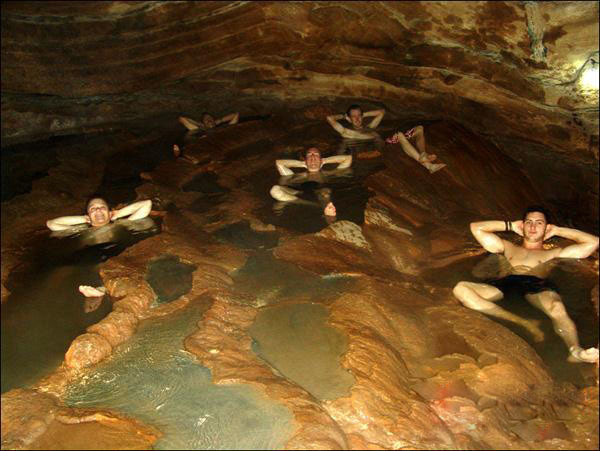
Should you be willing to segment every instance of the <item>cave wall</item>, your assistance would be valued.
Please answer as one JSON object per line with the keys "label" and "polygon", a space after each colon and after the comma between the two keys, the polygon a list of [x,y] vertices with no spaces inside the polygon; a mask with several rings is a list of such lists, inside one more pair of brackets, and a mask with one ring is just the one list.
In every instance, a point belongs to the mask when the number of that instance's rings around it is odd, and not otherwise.
{"label": "cave wall", "polygon": [[[388,109],[388,117],[400,120],[450,118],[497,143],[499,149],[519,161],[531,175],[553,173],[539,180],[541,191],[555,190],[547,199],[560,199],[561,206],[576,203],[581,224],[597,227],[598,175],[598,91],[583,90],[574,78],[588,57],[598,58],[598,2],[9,2],[2,4],[2,146],[36,140],[53,135],[81,133],[126,126],[127,121],[151,117],[173,121],[178,114],[196,115],[206,110],[219,114],[235,109],[249,115],[321,104],[338,111],[355,101]],[[568,190],[574,179],[585,184]]]}

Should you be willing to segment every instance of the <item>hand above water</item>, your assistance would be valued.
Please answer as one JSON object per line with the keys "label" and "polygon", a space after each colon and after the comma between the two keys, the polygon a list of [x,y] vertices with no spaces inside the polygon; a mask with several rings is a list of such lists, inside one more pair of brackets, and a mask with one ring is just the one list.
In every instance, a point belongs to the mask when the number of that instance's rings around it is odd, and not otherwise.
{"label": "hand above water", "polygon": [[556,236],[557,228],[555,225],[551,224],[547,224],[545,234],[543,238],[544,241],[553,237],[554,236]]}
{"label": "hand above water", "polygon": [[518,220],[516,221],[512,221],[511,225],[512,231],[516,233],[521,236],[523,236],[523,222],[522,220]]}
{"label": "hand above water", "polygon": [[79,290],[84,296],[89,297],[100,297],[104,296],[106,289],[104,286],[94,288],[93,286],[79,285]]}
{"label": "hand above water", "polygon": [[336,216],[336,209],[333,203],[331,202],[329,202],[324,209],[324,214],[327,216]]}

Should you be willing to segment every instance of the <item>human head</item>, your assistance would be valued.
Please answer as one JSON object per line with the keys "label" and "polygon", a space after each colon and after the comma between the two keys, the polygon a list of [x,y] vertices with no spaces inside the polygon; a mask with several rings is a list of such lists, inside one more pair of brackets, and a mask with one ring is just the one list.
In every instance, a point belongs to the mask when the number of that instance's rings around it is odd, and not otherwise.
{"label": "human head", "polygon": [[538,205],[534,205],[526,208],[523,215],[523,235],[526,240],[530,242],[542,242],[545,234],[549,216],[547,210],[543,207]]}
{"label": "human head", "polygon": [[210,114],[206,112],[202,114],[201,119],[202,122],[207,129],[215,128],[216,124],[214,117]]}
{"label": "human head", "polygon": [[353,126],[360,128],[362,125],[362,121],[363,115],[362,110],[360,106],[356,104],[353,104],[347,109],[346,114],[350,120]]}
{"label": "human head", "polygon": [[86,213],[90,219],[90,224],[95,227],[103,226],[109,223],[111,219],[110,209],[107,203],[104,199],[97,197],[90,199],[86,206]]}
{"label": "human head", "polygon": [[307,168],[309,172],[317,172],[321,169],[322,163],[321,155],[319,149],[315,147],[310,147],[312,148],[307,149],[305,155],[305,161]]}

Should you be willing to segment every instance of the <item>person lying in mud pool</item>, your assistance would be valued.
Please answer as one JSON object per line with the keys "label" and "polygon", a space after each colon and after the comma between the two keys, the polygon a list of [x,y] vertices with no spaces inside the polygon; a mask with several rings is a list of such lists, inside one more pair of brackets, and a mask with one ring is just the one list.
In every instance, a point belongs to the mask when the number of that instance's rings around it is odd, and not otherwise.
{"label": "person lying in mud pool", "polygon": [[[381,137],[374,130],[380,123],[383,118],[385,113],[384,109],[370,111],[363,113],[360,105],[351,105],[347,110],[345,114],[331,115],[327,117],[328,123],[344,138],[350,140],[377,140],[381,141]],[[405,153],[433,173],[445,167],[445,163],[432,163],[438,156],[426,153],[426,148],[424,130],[423,126],[419,125],[405,132],[397,132],[385,141],[391,144],[400,144]],[[364,117],[373,117],[373,119],[366,127],[363,123]],[[338,120],[345,119],[351,126],[351,128],[344,127]],[[414,139],[417,149],[413,145],[409,140]]]}
{"label": "person lying in mud pool", "polygon": [[[46,224],[49,229],[53,231],[60,231],[73,229],[82,224],[88,224],[92,227],[102,227],[118,219],[127,217],[128,220],[139,220],[145,218],[150,214],[152,206],[152,201],[148,200],[138,201],[119,209],[110,209],[107,202],[101,198],[95,197],[88,201],[86,208],[86,215],[74,216],[64,216],[48,220]],[[85,285],[81,285],[78,290],[87,297],[103,296],[105,291],[104,287],[93,287]]]}
{"label": "person lying in mud pool", "polygon": [[[193,119],[181,116],[178,119],[180,123],[186,127],[189,132],[196,132],[201,130],[205,131],[213,129],[222,124],[233,125],[238,123],[239,119],[239,112],[231,113],[220,118],[221,119],[216,119],[210,114],[206,112],[202,114],[200,122],[194,121]],[[180,156],[182,152],[181,148],[175,143],[173,147],[173,152],[176,158]]]}
{"label": "person lying in mud pool", "polygon": [[[488,252],[504,254],[511,266],[511,274],[503,278],[480,283],[461,281],[453,289],[454,296],[465,306],[483,313],[514,322],[526,328],[537,342],[543,340],[543,334],[537,326],[501,308],[494,303],[504,298],[503,292],[510,288],[514,288],[524,295],[527,301],[550,317],[556,332],[565,343],[569,350],[568,361],[591,362],[598,362],[598,348],[583,349],[580,345],[575,325],[567,313],[556,288],[547,278],[550,268],[546,263],[555,258],[586,258],[596,251],[599,245],[598,237],[579,230],[556,226],[547,222],[548,215],[543,207],[533,206],[526,209],[522,220],[510,221],[487,221],[471,223],[470,228],[475,238]],[[576,242],[563,248],[544,249],[543,242],[554,236],[563,237]],[[493,232],[512,231],[523,237],[522,244],[516,245],[499,237]]]}
{"label": "person lying in mud pool", "polygon": [[[304,191],[313,190],[315,184],[319,185],[323,183],[331,176],[345,174],[342,170],[351,168],[352,160],[352,155],[339,155],[322,158],[320,150],[315,147],[311,147],[305,153],[304,160],[282,159],[276,160],[276,168],[281,176],[279,184],[272,187],[270,193],[273,198],[281,202],[300,201],[304,203],[312,204],[312,202],[302,199],[298,196]],[[333,218],[337,213],[334,204],[330,201],[331,191],[328,187],[314,190],[326,217]],[[328,164],[337,164],[336,168],[331,170],[322,170],[323,166]],[[299,173],[294,173],[291,168],[302,168],[307,170]],[[296,185],[299,189],[291,188]]]}

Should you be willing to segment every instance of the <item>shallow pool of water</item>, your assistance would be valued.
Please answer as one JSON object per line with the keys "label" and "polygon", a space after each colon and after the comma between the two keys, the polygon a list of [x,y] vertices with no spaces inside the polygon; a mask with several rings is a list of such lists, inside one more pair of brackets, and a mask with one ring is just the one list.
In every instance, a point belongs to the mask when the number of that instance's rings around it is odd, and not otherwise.
{"label": "shallow pool of water", "polygon": [[222,386],[212,384],[209,370],[196,362],[193,356],[183,349],[183,339],[195,330],[195,326],[208,306],[208,302],[197,301],[185,309],[167,317],[147,320],[141,323],[134,337],[116,349],[111,357],[93,368],[86,370],[80,379],[70,386],[64,400],[69,406],[109,408],[119,411],[157,427],[165,435],[155,444],[154,449],[277,449],[282,447],[293,431],[291,411],[284,406],[273,402],[252,386],[234,385]]}
{"label": "shallow pool of water", "polygon": [[270,252],[259,252],[249,257],[245,265],[232,275],[236,291],[248,298],[253,300],[254,305],[261,306],[288,301],[306,301],[317,300],[323,304],[334,300],[353,286],[355,282],[353,278],[340,276],[332,277],[325,277],[313,274],[287,262],[274,258]]}
{"label": "shallow pool of water", "polygon": [[347,349],[347,337],[327,324],[328,308],[318,304],[301,303],[303,304],[285,304],[261,309],[249,331],[253,339],[253,351],[284,376],[298,384],[317,398],[323,400],[330,400],[349,395],[350,388],[354,383],[354,377],[340,365],[340,357]]}
{"label": "shallow pool of water", "polygon": [[170,302],[189,292],[192,288],[193,278],[192,274],[196,266],[181,262],[178,256],[170,255],[163,255],[152,260],[147,266],[147,270],[146,279],[157,296],[157,304]]}
{"label": "shallow pool of water", "polygon": [[79,285],[98,286],[102,284],[98,271],[99,263],[121,252],[127,247],[159,232],[159,227],[148,218],[128,227],[122,224],[114,224],[98,229],[85,229],[77,233],[41,237],[33,254],[27,258],[34,260],[32,266],[24,273],[13,272],[6,284],[12,292],[1,308],[1,350],[2,392],[15,388],[29,386],[55,369],[62,361],[70,343],[88,327],[104,318],[113,309],[108,295],[101,299],[86,299],[78,290]]}

